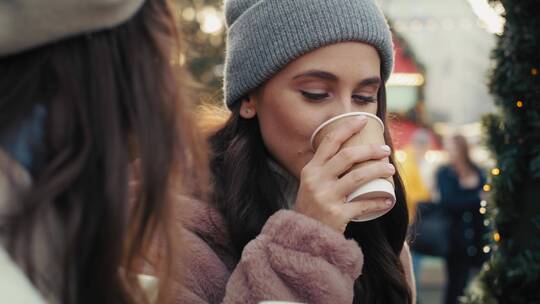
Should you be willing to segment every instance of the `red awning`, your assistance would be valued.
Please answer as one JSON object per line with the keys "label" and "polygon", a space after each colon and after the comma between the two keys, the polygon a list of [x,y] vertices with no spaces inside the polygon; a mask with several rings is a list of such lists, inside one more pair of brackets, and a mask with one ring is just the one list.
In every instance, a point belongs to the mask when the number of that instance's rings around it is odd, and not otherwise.
{"label": "red awning", "polygon": [[406,53],[398,39],[394,35],[395,55],[395,62],[394,73],[421,73],[417,65],[411,57],[406,55]]}

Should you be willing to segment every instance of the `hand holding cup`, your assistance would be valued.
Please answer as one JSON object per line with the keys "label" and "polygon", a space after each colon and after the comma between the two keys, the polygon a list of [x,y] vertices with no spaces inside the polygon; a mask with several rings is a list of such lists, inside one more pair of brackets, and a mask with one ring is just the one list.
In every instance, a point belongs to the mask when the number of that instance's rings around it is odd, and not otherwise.
{"label": "hand holding cup", "polygon": [[[294,209],[299,212],[311,217],[324,223],[342,233],[351,219],[371,218],[375,214],[383,214],[391,209],[395,201],[391,195],[376,197],[361,197],[359,201],[350,197],[359,187],[375,180],[390,178],[395,173],[395,169],[387,160],[391,152],[389,147],[383,143],[364,143],[352,145],[346,143],[369,127],[369,121],[366,115],[350,115],[345,119],[339,119],[339,123],[323,132],[316,132],[324,135],[313,136],[316,140],[316,150],[312,159],[302,170],[300,178],[300,185]],[[359,164],[359,168],[352,168]]]}

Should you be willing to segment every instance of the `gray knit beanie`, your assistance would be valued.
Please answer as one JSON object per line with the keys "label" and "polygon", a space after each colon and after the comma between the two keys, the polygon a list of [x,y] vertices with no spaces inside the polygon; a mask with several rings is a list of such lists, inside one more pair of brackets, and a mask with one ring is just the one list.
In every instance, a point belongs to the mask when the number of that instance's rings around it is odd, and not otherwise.
{"label": "gray knit beanie", "polygon": [[146,0],[14,0],[0,0],[0,56],[8,55],[23,51],[65,38],[79,34],[111,28],[119,25],[132,17]]}
{"label": "gray knit beanie", "polygon": [[224,88],[225,102],[230,109],[236,102],[269,79],[291,61],[308,52],[327,45],[348,41],[364,42],[377,48],[382,64],[382,76],[385,82],[393,70],[393,44],[389,27],[380,9],[372,0],[225,0],[225,12],[228,31],[225,66]]}

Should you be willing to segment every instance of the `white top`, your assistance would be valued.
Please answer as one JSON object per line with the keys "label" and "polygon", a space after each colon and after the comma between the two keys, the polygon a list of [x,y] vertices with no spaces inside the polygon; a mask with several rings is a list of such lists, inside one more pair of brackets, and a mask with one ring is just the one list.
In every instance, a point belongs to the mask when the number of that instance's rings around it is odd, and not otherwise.
{"label": "white top", "polygon": [[2,246],[0,246],[0,303],[21,304],[37,304],[46,303],[40,294],[27,278],[25,274],[21,270],[11,259]]}
{"label": "white top", "polygon": [[[2,244],[3,239],[0,234],[0,303],[19,304],[36,304],[47,303],[43,298],[38,290],[36,289],[16,263],[14,262],[6,251]],[[0,149],[0,215],[4,213],[10,200],[14,194],[14,185],[11,183],[14,181],[21,184],[29,184],[30,180],[29,175]],[[10,178],[1,170],[9,166],[14,169]]]}

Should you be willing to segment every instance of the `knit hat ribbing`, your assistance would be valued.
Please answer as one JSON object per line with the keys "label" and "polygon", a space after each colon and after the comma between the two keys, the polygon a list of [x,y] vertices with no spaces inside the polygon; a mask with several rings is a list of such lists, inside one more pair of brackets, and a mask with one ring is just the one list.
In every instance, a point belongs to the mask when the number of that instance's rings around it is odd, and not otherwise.
{"label": "knit hat ribbing", "polygon": [[224,86],[225,102],[230,109],[240,99],[269,79],[292,60],[315,49],[336,43],[350,41],[364,42],[375,47],[380,55],[382,66],[382,76],[385,82],[390,75],[393,67],[393,47],[391,34],[387,23],[382,13],[373,0],[225,0],[225,14],[228,31]]}

